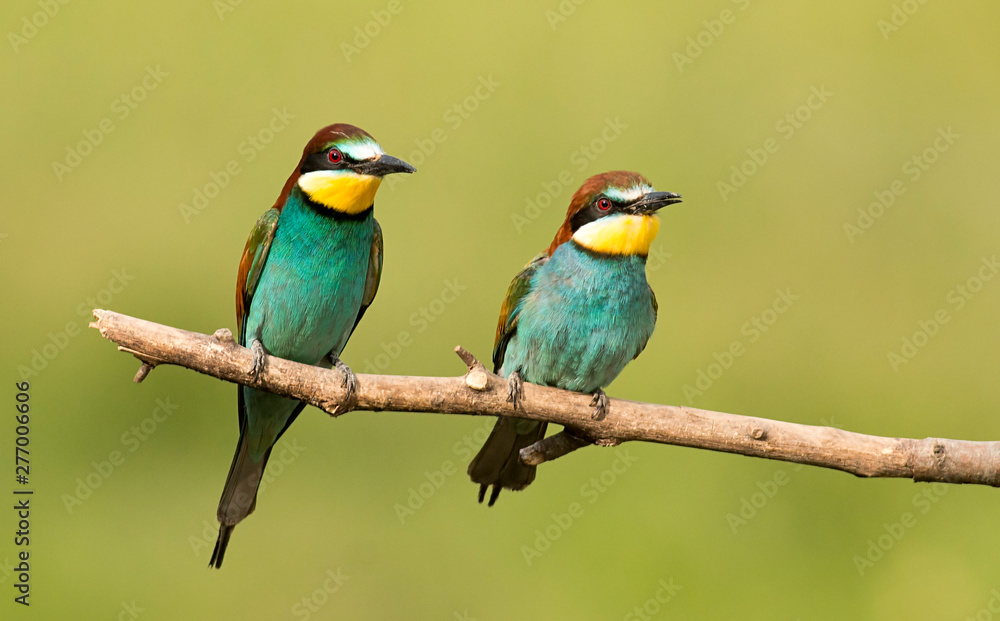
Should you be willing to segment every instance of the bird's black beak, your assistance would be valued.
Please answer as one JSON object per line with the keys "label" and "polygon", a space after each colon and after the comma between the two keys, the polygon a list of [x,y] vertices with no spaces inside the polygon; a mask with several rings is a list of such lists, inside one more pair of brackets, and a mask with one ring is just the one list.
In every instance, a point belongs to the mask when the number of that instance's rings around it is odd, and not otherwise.
{"label": "bird's black beak", "polygon": [[395,157],[383,154],[376,159],[359,163],[353,168],[357,173],[361,174],[381,177],[389,174],[398,173],[413,173],[417,171],[414,167],[402,160]]}
{"label": "bird's black beak", "polygon": [[627,206],[626,210],[636,214],[651,214],[663,207],[681,202],[681,195],[670,192],[658,192],[654,191],[646,194],[634,202]]}

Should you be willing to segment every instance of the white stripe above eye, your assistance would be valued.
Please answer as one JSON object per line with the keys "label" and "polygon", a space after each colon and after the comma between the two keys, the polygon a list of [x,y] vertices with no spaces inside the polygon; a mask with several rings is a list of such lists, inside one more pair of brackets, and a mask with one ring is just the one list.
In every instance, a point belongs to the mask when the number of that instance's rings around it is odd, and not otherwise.
{"label": "white stripe above eye", "polygon": [[650,192],[654,191],[653,187],[643,184],[627,188],[611,187],[606,189],[604,194],[616,202],[625,203],[633,201]]}
{"label": "white stripe above eye", "polygon": [[379,144],[373,141],[364,140],[366,141],[359,141],[345,142],[337,146],[350,158],[357,161],[363,161],[375,159],[385,153]]}

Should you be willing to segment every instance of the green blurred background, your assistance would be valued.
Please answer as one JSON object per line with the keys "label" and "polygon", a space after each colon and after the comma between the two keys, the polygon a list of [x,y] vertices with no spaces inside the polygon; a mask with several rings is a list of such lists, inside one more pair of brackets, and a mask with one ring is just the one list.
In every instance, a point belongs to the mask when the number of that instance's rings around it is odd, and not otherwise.
{"label": "green blurred background", "polygon": [[[648,277],[661,302],[658,328],[647,349],[608,390],[611,395],[896,436],[998,439],[1000,279],[975,283],[979,266],[1000,250],[997,7],[995,3],[842,2],[826,5],[718,0],[706,3],[545,2],[523,5],[386,2],[268,4],[71,2],[45,18],[45,2],[10,0],[3,7],[2,217],[0,221],[5,371],[2,398],[12,407],[15,382],[30,368],[32,418],[32,607],[14,605],[14,577],[1,570],[2,614],[44,619],[512,619],[764,618],[789,619],[983,618],[1000,583],[1000,494],[986,487],[937,487],[900,480],[859,480],[844,473],[654,444],[585,450],[543,467],[529,491],[504,494],[492,510],[479,505],[463,470],[489,422],[469,417],[355,413],[336,420],[309,408],[284,437],[255,514],[237,529],[223,571],[208,572],[217,503],[237,437],[235,387],[179,368],[158,368],[141,386],[130,383],[138,363],[85,327],[95,305],[202,333],[233,325],[236,266],[250,227],[274,200],[313,131],[337,120],[358,124],[420,171],[379,191],[377,213],[386,237],[385,272],[378,298],[343,355],[357,372],[456,376],[464,369],[451,350],[457,343],[488,359],[500,299],[515,272],[550,241],[572,192],[591,173],[636,169],[686,202],[665,212]],[[905,364],[889,360],[941,308],[948,318]],[[233,161],[240,170],[197,214],[181,210]],[[14,422],[8,413],[0,429],[0,457],[12,491]],[[14,511],[0,511],[0,558],[13,562]],[[725,368],[709,366],[736,340],[746,351]],[[783,313],[769,312],[780,288],[799,298]],[[77,162],[68,153],[89,135],[101,141]],[[869,208],[898,181],[890,208]],[[734,166],[753,173],[730,193]],[[771,325],[755,336],[753,318]]]}

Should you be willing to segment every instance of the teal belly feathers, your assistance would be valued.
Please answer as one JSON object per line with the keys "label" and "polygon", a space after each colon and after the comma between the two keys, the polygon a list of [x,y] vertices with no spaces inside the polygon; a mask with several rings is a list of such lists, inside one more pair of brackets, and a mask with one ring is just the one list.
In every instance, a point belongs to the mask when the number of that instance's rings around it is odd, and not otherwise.
{"label": "teal belly feathers", "polygon": [[656,319],[651,291],[645,279],[645,257],[636,255],[620,256],[597,255],[571,242],[561,245],[533,276],[530,293],[521,302],[517,331],[508,343],[501,372],[505,377],[516,370],[528,382],[588,393],[610,384],[633,358],[641,352],[653,331]]}
{"label": "teal belly feathers", "polygon": [[[243,345],[248,347],[253,338],[259,338],[268,354],[310,365],[317,365],[330,353],[340,354],[353,330],[362,302],[374,229],[372,211],[360,219],[338,218],[318,213],[304,201],[296,188],[286,205],[249,311]],[[300,402],[255,389],[243,387],[252,459],[259,460],[274,443]]]}

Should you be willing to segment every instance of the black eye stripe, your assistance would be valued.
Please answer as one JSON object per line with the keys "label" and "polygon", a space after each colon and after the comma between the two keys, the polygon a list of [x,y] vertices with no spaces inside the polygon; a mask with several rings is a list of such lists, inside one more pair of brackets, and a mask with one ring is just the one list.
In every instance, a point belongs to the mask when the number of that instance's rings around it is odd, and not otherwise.
{"label": "black eye stripe", "polygon": [[346,153],[338,149],[341,154],[341,159],[337,162],[331,162],[329,158],[330,148],[323,151],[309,154],[304,160],[300,168],[300,174],[304,174],[320,170],[339,170],[350,167],[356,163],[356,162],[348,157]]}
{"label": "black eye stripe", "polygon": [[[604,195],[599,195],[592,200],[588,206],[574,214],[570,220],[571,230],[574,232],[583,226],[589,223],[601,218],[617,212],[621,206]],[[605,210],[600,209],[599,204],[601,200],[610,200],[610,207]]]}

